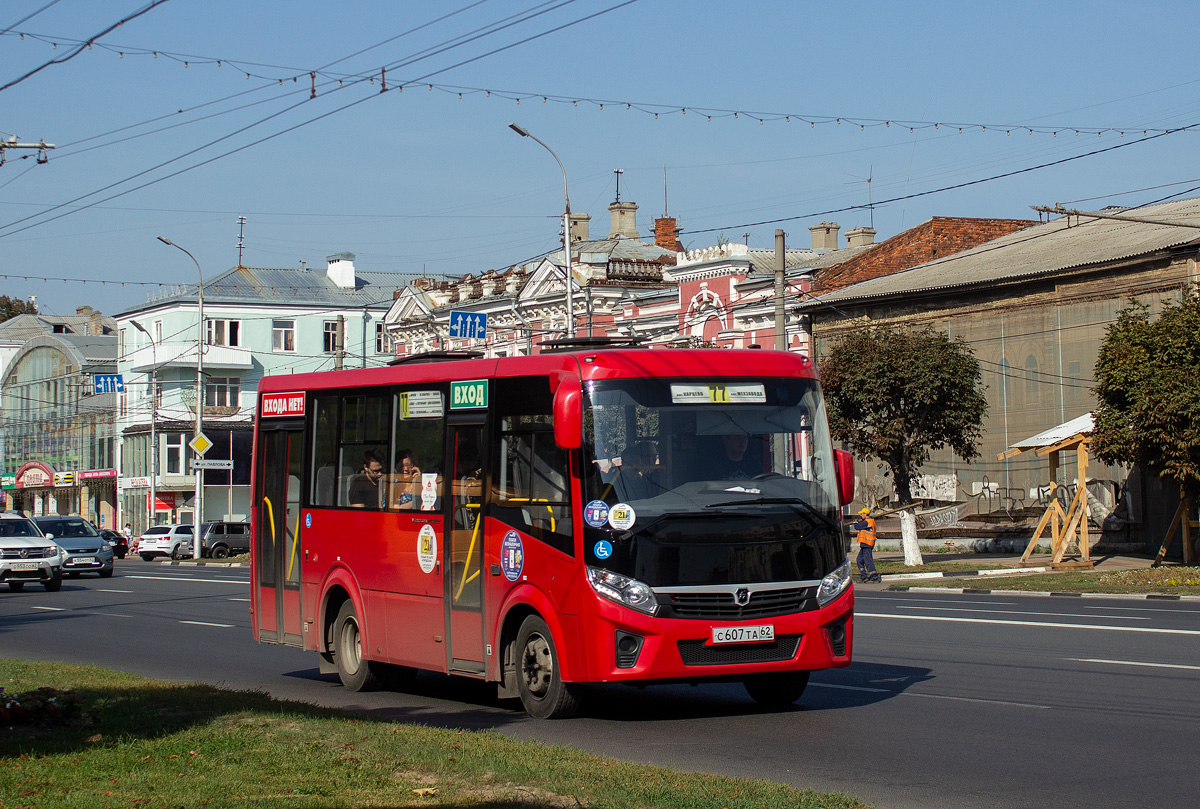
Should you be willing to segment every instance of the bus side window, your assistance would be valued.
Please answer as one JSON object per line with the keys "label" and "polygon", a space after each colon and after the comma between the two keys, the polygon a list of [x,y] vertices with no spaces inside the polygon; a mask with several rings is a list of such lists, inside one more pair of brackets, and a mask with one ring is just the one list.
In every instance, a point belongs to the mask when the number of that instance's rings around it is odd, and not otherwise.
{"label": "bus side window", "polygon": [[417,389],[402,391],[396,394],[395,418],[393,436],[393,448],[385,481],[387,489],[385,508],[390,511],[405,510],[438,511],[442,506],[445,435],[445,420],[444,415],[445,393],[440,390]]}
{"label": "bus side window", "polygon": [[554,441],[551,395],[548,380],[543,377],[497,379],[495,384],[496,436],[498,445],[493,462],[491,516],[567,554],[574,554],[570,492],[569,453],[559,448]]}

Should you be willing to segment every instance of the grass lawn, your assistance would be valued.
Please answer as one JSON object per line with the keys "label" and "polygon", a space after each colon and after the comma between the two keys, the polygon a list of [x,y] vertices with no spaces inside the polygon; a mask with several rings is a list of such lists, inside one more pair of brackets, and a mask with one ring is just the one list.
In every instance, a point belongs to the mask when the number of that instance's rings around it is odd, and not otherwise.
{"label": "grass lawn", "polygon": [[492,809],[547,807],[609,807],[727,809],[863,809],[866,805],[854,798],[796,789],[769,782],[687,773],[598,757],[571,749],[518,741],[493,732],[454,731],[363,718],[354,714],[273,699],[261,693],[159,682],[95,667],[0,659],[0,685],[8,698],[42,687],[58,689],[60,701],[78,698],[81,716],[70,720],[0,726],[0,808],[149,807],[390,807],[419,806]]}

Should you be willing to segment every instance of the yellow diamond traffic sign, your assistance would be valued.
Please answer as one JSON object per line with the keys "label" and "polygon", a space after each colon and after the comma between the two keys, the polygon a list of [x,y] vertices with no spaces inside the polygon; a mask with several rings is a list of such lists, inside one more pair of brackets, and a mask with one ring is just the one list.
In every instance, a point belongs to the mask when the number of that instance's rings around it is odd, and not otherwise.
{"label": "yellow diamond traffic sign", "polygon": [[202,433],[198,433],[189,445],[198,455],[202,456],[212,447],[213,443],[209,438]]}

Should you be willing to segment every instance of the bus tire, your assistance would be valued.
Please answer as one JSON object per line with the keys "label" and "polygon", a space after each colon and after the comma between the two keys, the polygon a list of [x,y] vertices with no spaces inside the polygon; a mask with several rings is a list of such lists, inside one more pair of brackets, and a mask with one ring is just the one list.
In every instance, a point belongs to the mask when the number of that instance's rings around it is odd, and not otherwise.
{"label": "bus tire", "polygon": [[773,708],[784,708],[791,705],[799,699],[806,689],[809,681],[810,671],[781,672],[752,675],[745,678],[742,683],[750,697],[762,706]]}
{"label": "bus tire", "polygon": [[515,651],[518,691],[525,710],[531,717],[539,719],[554,719],[572,717],[578,708],[578,687],[564,682],[561,678],[561,666],[552,635],[546,622],[538,616],[532,615],[524,620],[517,634]]}
{"label": "bus tire", "polygon": [[369,691],[378,690],[382,684],[382,679],[379,673],[381,666],[363,658],[361,628],[352,601],[346,600],[338,611],[334,626],[334,657],[340,680],[344,687],[352,691]]}

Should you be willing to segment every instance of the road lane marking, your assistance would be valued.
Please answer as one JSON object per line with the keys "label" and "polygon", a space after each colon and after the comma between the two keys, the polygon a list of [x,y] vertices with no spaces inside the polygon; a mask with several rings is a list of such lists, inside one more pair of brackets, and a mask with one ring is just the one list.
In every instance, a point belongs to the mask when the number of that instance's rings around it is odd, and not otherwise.
{"label": "road lane marking", "polygon": [[249,602],[251,598],[241,597],[234,598],[230,598],[226,600],[232,601],[239,602]]}
{"label": "road lane marking", "polygon": [[970,698],[931,694],[908,691],[893,691],[889,689],[826,683],[810,682],[810,687],[817,687],[875,693],[888,693],[897,696],[910,696],[957,701],[1025,707],[1041,709],[1047,709],[1053,706],[1008,701],[977,698]]}
{"label": "road lane marking", "polygon": [[140,575],[136,576],[127,576],[123,578],[169,581],[177,581],[203,583],[242,584],[248,584],[246,580],[226,579],[202,579],[183,576],[153,576]]}
{"label": "road lane marking", "polygon": [[56,607],[38,606],[32,606],[31,609],[41,610],[48,611],[66,611],[65,608]]}
{"label": "road lane marking", "polygon": [[1195,614],[1196,610],[1184,608],[1145,608],[1131,607],[1123,605],[1116,606],[1100,605],[1085,605],[1083,608],[1091,610],[1113,610],[1164,613],[1188,615]]}
{"label": "road lane marking", "polygon": [[903,619],[908,620],[936,621],[1019,626],[1095,630],[1193,636],[1200,635],[1200,630],[1166,629],[1143,627],[1134,627],[1027,621],[999,619],[983,619],[943,616],[905,615],[879,614],[855,612],[855,617]]}
{"label": "road lane marking", "polygon": [[1053,706],[1010,701],[975,698],[970,698],[920,693],[918,692],[905,691],[897,693],[898,696],[908,696],[976,703],[1001,705],[1040,709],[1048,709]]}
{"label": "road lane marking", "polygon": [[226,628],[234,628],[234,625],[219,623],[206,622],[198,621],[182,620],[178,622],[184,624]]}
{"label": "road lane marking", "polygon": [[131,594],[135,591],[126,590],[106,589],[96,588],[96,592],[116,593],[121,594]]}
{"label": "road lane marking", "polygon": [[1200,666],[1132,661],[1099,659],[1065,658],[1069,661],[1102,664],[1176,669],[1189,670],[1200,670]]}
{"label": "road lane marking", "polygon": [[[999,611],[1008,614],[1039,615],[1061,617],[1099,617],[1089,614],[1078,614],[1036,611],[1006,610]],[[946,608],[927,606],[896,605],[901,609],[926,610],[940,610],[948,612],[995,612],[995,610],[956,608]],[[1140,616],[1104,616],[1110,618],[1120,618],[1126,620],[1149,620],[1149,618]]]}
{"label": "road lane marking", "polygon": [[899,600],[905,602],[914,602],[927,601],[931,603],[938,603],[965,604],[991,606],[1008,606],[1015,605],[1019,602],[987,601],[982,598],[950,599],[943,596],[919,598],[906,598],[900,599],[892,597],[874,597],[856,593],[856,601],[878,601],[890,603],[894,603]]}

